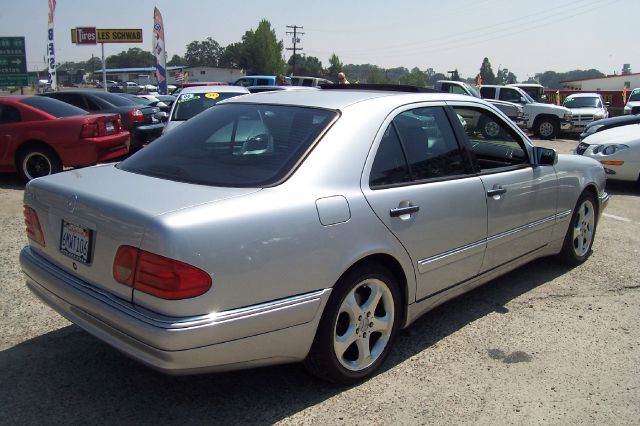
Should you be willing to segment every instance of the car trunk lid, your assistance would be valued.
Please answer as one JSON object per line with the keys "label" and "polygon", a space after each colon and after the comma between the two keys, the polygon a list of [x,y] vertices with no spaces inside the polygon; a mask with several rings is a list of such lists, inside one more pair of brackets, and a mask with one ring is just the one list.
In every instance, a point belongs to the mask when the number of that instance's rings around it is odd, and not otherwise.
{"label": "car trunk lid", "polygon": [[118,247],[125,245],[140,248],[147,227],[154,217],[173,211],[257,192],[260,188],[227,188],[203,186],[171,181],[132,173],[120,170],[113,165],[103,165],[84,169],[74,170],[31,181],[25,191],[25,204],[35,209],[45,238],[45,247],[30,239],[32,249],[65,271],[100,289],[105,290],[127,301],[132,301],[132,289],[116,281],[113,277],[113,263]]}

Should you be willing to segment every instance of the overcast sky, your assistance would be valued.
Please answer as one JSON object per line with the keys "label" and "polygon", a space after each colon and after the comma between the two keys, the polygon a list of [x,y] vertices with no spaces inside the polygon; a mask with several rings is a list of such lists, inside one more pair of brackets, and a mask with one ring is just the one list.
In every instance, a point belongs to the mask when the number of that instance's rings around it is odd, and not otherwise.
{"label": "overcast sky", "polygon": [[[319,58],[325,67],[334,51],[343,63],[369,63],[383,67],[431,68],[442,73],[457,68],[463,77],[476,76],[484,57],[488,57],[494,71],[506,67],[522,81],[538,72],[596,68],[606,74],[620,73],[623,63],[630,63],[633,72],[640,72],[640,47],[634,22],[640,14],[640,0],[434,0],[360,1],[246,0],[231,2],[196,0],[57,0],[55,19],[56,62],[87,60],[93,54],[100,57],[100,46],[75,46],[70,41],[70,29],[79,26],[94,26],[98,28],[143,28],[143,44],[105,44],[106,57],[135,46],[151,51],[153,8],[157,5],[164,18],[167,53],[183,55],[188,42],[211,37],[223,46],[240,41],[245,31],[256,28],[261,19],[266,18],[286,47],[291,47],[291,36],[287,35],[287,25],[302,26],[302,53]],[[0,36],[25,36],[29,71],[43,68],[47,27],[47,0],[3,0],[0,10]],[[289,59],[290,51],[285,51],[285,58]]]}

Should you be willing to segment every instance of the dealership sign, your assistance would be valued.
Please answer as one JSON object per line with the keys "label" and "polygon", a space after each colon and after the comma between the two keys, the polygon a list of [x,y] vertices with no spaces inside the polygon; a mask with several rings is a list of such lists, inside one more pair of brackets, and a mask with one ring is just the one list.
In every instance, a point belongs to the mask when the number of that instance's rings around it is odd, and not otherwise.
{"label": "dealership sign", "polygon": [[79,27],[71,29],[71,42],[80,45],[86,44],[107,43],[143,43],[142,29],[98,29],[94,27]]}

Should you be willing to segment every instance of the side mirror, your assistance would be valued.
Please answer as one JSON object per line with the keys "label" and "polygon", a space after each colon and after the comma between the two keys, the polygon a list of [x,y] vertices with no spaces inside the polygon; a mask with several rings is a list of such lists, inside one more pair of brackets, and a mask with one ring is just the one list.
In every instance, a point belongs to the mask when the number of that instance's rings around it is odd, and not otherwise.
{"label": "side mirror", "polygon": [[535,164],[541,166],[554,166],[557,162],[558,158],[557,153],[554,149],[548,148],[539,147],[535,146],[533,150]]}
{"label": "side mirror", "polygon": [[524,104],[527,103],[526,99],[524,97],[520,97],[520,98],[519,102]]}
{"label": "side mirror", "polygon": [[168,119],[168,113],[163,111],[161,111],[157,113],[156,112],[155,116],[158,120],[163,121],[167,121]]}

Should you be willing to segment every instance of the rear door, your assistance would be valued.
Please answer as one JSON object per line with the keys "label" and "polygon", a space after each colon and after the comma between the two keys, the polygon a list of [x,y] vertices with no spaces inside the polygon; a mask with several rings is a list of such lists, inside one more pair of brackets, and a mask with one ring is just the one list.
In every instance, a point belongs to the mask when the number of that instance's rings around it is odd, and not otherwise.
{"label": "rear door", "polygon": [[480,178],[474,175],[468,155],[460,146],[451,127],[451,120],[458,120],[455,116],[449,114],[443,105],[436,104],[414,105],[395,111],[383,124],[374,144],[374,153],[367,161],[361,184],[362,190],[371,206],[379,218],[404,246],[413,261],[418,283],[417,300],[425,299],[465,281],[479,272],[485,251],[487,211],[484,189]]}
{"label": "rear door", "polygon": [[486,196],[486,203],[488,211],[487,234],[487,250],[481,271],[487,271],[520,257],[541,249],[549,243],[555,219],[557,199],[557,181],[554,166],[534,166],[530,158],[530,149],[520,134],[495,113],[484,106],[449,102],[458,115],[478,114],[480,126],[485,126],[487,122],[493,122],[500,131],[491,136],[468,124],[464,131],[477,165]]}

